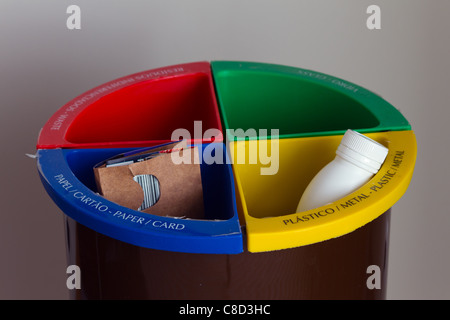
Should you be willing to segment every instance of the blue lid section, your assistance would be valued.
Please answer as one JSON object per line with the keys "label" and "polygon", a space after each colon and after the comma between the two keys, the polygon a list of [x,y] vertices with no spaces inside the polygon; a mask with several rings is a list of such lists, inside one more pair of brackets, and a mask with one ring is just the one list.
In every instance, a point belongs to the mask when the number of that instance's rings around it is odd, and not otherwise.
{"label": "blue lid section", "polygon": [[[96,185],[92,168],[95,164],[117,154],[131,149],[55,149],[38,151],[38,170],[44,186],[50,196],[63,212],[78,222],[98,232],[119,240],[139,246],[162,250],[193,253],[224,254],[231,254],[243,252],[243,241],[237,213],[232,169],[228,160],[221,164],[208,164],[207,158],[202,160],[201,167],[205,212],[215,211],[215,218],[224,220],[194,220],[155,216],[126,208],[108,200],[96,193]],[[222,152],[224,157],[227,157],[224,145],[220,143],[197,145],[203,151],[203,157],[211,157],[211,147]]]}

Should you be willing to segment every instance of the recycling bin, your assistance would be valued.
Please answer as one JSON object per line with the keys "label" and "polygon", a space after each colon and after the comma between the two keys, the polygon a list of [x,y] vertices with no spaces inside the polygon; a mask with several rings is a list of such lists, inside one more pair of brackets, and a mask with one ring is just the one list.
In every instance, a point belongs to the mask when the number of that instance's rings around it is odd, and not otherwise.
{"label": "recycling bin", "polygon": [[[251,62],[228,61],[186,63],[142,72],[120,78],[94,88],[67,103],[50,118],[41,131],[37,145],[37,166],[43,185],[62,213],[65,225],[68,265],[77,265],[81,271],[81,287],[69,291],[73,299],[234,299],[384,299],[386,295],[390,219],[391,209],[405,192],[412,178],[416,156],[416,141],[411,126],[398,110],[378,95],[353,83],[322,73],[288,66]],[[172,142],[180,137],[174,134],[178,128],[188,134],[188,143],[198,149],[205,216],[200,219],[151,214],[119,205],[100,194],[93,169],[100,162],[122,153]],[[330,204],[304,212],[295,212],[302,193],[315,174],[331,159],[346,129],[356,130],[386,146],[390,151],[378,173],[366,184],[351,194]],[[181,184],[177,192],[187,189]]]}

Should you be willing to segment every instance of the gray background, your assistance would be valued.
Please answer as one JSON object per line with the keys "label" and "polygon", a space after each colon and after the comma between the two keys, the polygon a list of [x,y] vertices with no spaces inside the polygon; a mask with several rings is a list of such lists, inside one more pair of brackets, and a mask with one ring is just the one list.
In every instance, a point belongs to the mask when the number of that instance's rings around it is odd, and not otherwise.
{"label": "gray background", "polygon": [[[284,64],[323,72],[351,81],[378,93],[399,109],[410,122],[417,136],[418,156],[415,173],[408,191],[393,208],[388,285],[388,299],[450,299],[450,275],[448,188],[449,175],[448,160],[450,155],[447,129],[450,116],[450,62],[449,18],[450,0],[347,1],[326,0],[292,1],[176,1],[172,0],[158,1],[47,1],[1,0],[0,5],[0,137],[3,150],[1,157],[0,266],[0,299],[67,299],[65,250],[62,217],[42,187],[37,174],[35,160],[26,157],[25,153],[34,153],[39,130],[56,110],[71,99],[93,87],[122,76],[157,67],[187,62],[216,59],[257,61]],[[81,6],[81,30],[67,30],[66,25],[66,9],[71,3]],[[381,6],[381,30],[368,30],[366,26],[366,9],[371,3]]]}

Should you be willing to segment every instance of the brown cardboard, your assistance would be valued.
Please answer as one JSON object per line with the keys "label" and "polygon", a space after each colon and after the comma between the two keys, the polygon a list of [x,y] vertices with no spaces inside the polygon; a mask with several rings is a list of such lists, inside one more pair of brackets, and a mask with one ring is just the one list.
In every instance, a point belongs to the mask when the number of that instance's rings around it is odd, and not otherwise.
{"label": "brown cardboard", "polygon": [[[94,172],[99,193],[106,198],[120,205],[136,210],[140,207],[144,199],[144,193],[141,187],[137,182],[133,180],[134,176],[142,174],[150,174],[154,176],[158,179],[160,187],[160,198],[154,205],[142,211],[151,214],[162,216],[181,217],[195,219],[204,219],[203,194],[198,151],[197,147],[192,147],[179,150],[175,149],[170,153],[160,153],[155,157],[151,159],[126,165],[107,167],[104,164],[94,168]],[[187,163],[175,164],[172,160],[172,153],[178,152],[176,156],[183,157],[190,156],[191,161]],[[168,146],[160,148],[164,150]]]}

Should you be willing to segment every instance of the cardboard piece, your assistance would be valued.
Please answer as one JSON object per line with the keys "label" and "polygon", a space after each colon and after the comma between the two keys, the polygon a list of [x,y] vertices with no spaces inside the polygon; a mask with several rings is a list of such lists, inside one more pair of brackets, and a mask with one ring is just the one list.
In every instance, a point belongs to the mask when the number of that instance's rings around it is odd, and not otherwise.
{"label": "cardboard piece", "polygon": [[[169,144],[148,149],[132,155],[142,155],[141,161],[130,161],[120,164],[121,159],[126,160],[131,157],[126,153],[107,160],[93,167],[99,193],[106,198],[120,205],[154,215],[196,219],[204,219],[203,194],[198,149],[197,147],[184,148],[185,143],[180,144]],[[145,189],[135,180],[138,175],[152,175],[157,180],[152,180],[160,191],[156,193],[157,202],[147,208],[140,209],[144,202]],[[176,164],[172,159],[172,153],[178,153],[173,156],[191,159],[184,163]],[[107,166],[107,162],[113,160],[113,166]],[[151,157],[145,160],[146,156],[151,152]]]}

